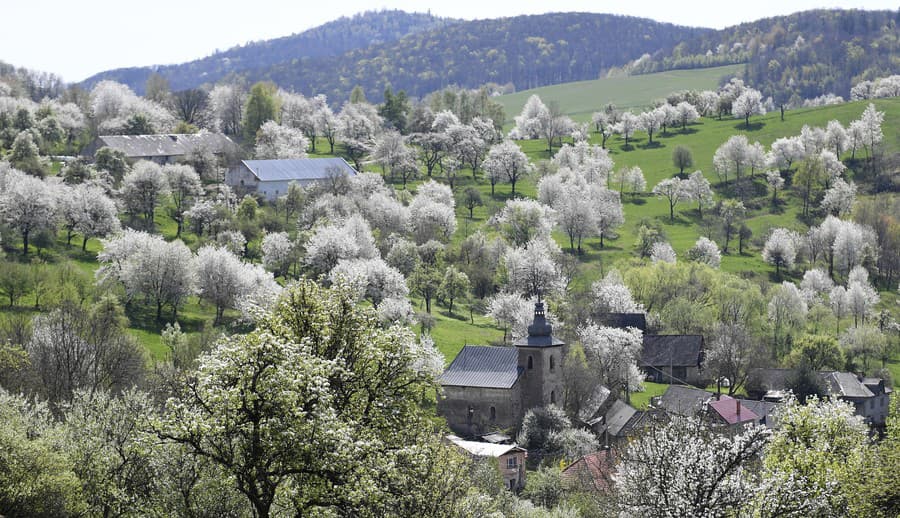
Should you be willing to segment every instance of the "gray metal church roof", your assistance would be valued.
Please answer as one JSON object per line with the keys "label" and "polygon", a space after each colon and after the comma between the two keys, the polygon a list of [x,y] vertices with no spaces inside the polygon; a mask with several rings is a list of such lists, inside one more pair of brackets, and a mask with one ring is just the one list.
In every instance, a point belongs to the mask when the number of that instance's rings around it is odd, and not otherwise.
{"label": "gray metal church roof", "polygon": [[301,159],[253,160],[246,160],[242,162],[261,182],[272,181],[283,181],[322,180],[328,178],[329,171],[336,168],[349,176],[356,176],[356,171],[342,158],[306,158]]}
{"label": "gray metal church roof", "polygon": [[512,347],[478,346],[466,345],[443,374],[440,380],[441,384],[447,386],[461,386],[487,388],[500,388],[507,389],[512,387],[523,372],[518,365],[518,350]]}

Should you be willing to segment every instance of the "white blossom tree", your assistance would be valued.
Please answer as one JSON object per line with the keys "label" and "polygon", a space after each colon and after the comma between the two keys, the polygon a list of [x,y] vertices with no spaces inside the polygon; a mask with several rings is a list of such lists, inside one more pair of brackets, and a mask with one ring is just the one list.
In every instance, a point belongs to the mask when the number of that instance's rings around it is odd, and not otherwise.
{"label": "white blossom tree", "polygon": [[588,363],[599,382],[603,384],[616,394],[623,392],[627,395],[635,391],[643,391],[643,376],[638,366],[643,343],[642,330],[631,327],[624,329],[601,326],[592,323],[577,329],[578,337],[583,346]]}
{"label": "white blossom tree", "polygon": [[341,259],[329,274],[329,279],[334,285],[345,281],[359,299],[366,299],[377,309],[384,299],[400,299],[406,297],[409,292],[405,277],[397,269],[390,266],[380,257],[362,259]]}
{"label": "white blossom tree", "polygon": [[694,246],[688,251],[688,258],[692,261],[708,265],[713,268],[719,268],[721,261],[721,253],[716,243],[702,235],[696,242]]}
{"label": "white blossom tree", "polygon": [[631,138],[636,130],[640,129],[640,120],[638,116],[630,112],[625,112],[621,114],[619,122],[614,126],[613,131],[624,139],[625,143],[625,147],[628,147]]}
{"label": "white blossom tree", "polygon": [[20,234],[23,240],[23,253],[27,255],[29,246],[29,239],[34,233],[44,230],[50,230],[56,228],[57,216],[57,200],[48,184],[38,178],[10,169],[4,179],[5,186],[0,191],[0,219],[6,225]]}
{"label": "white blossom tree", "polygon": [[643,305],[635,301],[630,290],[624,283],[621,277],[615,269],[609,273],[602,280],[594,282],[591,287],[592,302],[592,306],[595,313],[642,313],[645,311]]}
{"label": "white blossom tree", "polygon": [[776,228],[770,234],[765,244],[762,254],[764,260],[768,263],[776,266],[776,275],[780,278],[782,268],[790,269],[794,266],[797,255],[797,249],[796,245],[799,240],[799,235],[795,232],[788,229],[780,228]]}
{"label": "white blossom tree", "polygon": [[700,114],[695,106],[686,101],[680,101],[675,107],[677,115],[677,122],[681,125],[682,131],[686,131],[686,126],[691,123],[695,122],[700,119]]}
{"label": "white blossom tree", "polygon": [[510,199],[498,213],[492,218],[491,222],[498,227],[509,243],[515,246],[522,246],[536,238],[545,238],[549,236],[553,226],[553,216],[552,209],[543,205],[539,201],[528,199]]}
{"label": "white blossom tree", "polygon": [[857,189],[853,182],[846,182],[841,178],[837,178],[829,189],[826,191],[821,203],[822,208],[829,213],[840,217],[850,213],[855,202]]}
{"label": "white blossom tree", "polygon": [[776,170],[770,170],[765,173],[767,185],[772,192],[772,203],[774,206],[777,202],[777,195],[779,190],[783,188],[785,181],[780,172]]}
{"label": "white blossom tree", "polygon": [[143,297],[155,304],[157,320],[162,318],[163,307],[169,306],[177,318],[177,310],[194,291],[196,279],[193,257],[187,246],[180,240],[166,242],[159,236],[155,236],[140,232],[129,231],[102,241],[103,251],[97,256],[102,265],[97,272],[98,280],[102,281],[111,280],[121,282],[130,300]]}
{"label": "white blossom tree", "polygon": [[809,307],[821,300],[830,293],[834,286],[834,283],[826,271],[820,268],[815,268],[806,271],[803,276],[800,285],[801,294]]}
{"label": "white blossom tree", "polygon": [[652,193],[661,198],[666,198],[669,204],[670,214],[670,221],[674,221],[674,208],[681,200],[685,199],[685,191],[682,185],[684,181],[679,178],[668,178],[661,181],[653,188]]}
{"label": "white blossom tree", "polygon": [[203,192],[200,178],[192,166],[180,164],[168,164],[162,167],[162,172],[165,176],[172,202],[169,213],[172,218],[177,224],[176,237],[180,237],[183,229],[185,218],[185,213]]}
{"label": "white blossom tree", "polygon": [[697,202],[698,213],[701,218],[703,217],[703,207],[711,205],[713,201],[713,192],[709,181],[699,170],[690,174],[687,179],[681,183],[681,188],[685,201],[693,201]]}
{"label": "white blossom tree", "polygon": [[530,163],[527,157],[517,144],[510,140],[507,140],[491,147],[483,164],[483,168],[488,174],[491,184],[491,195],[495,194],[494,189],[497,182],[502,180],[507,181],[511,184],[514,197],[516,183],[530,172],[531,168]]}
{"label": "white blossom tree", "polygon": [[259,129],[257,133],[254,154],[257,159],[293,159],[306,158],[309,141],[302,130],[294,127],[279,124],[271,120],[265,122]]}
{"label": "white blossom tree", "polygon": [[541,298],[561,292],[564,286],[561,273],[555,257],[559,255],[559,251],[554,242],[547,239],[535,239],[526,243],[525,247],[508,249],[503,258],[506,271],[506,288],[508,292],[520,293],[527,297],[536,297]]}
{"label": "white blossom tree", "polygon": [[273,232],[265,235],[261,241],[262,261],[265,268],[273,272],[276,277],[281,276],[286,276],[289,272],[290,268],[296,261],[296,255],[295,246],[286,232]]}
{"label": "white blossom tree", "polygon": [[777,139],[772,143],[770,152],[768,156],[768,160],[771,166],[775,167],[782,171],[788,171],[794,162],[804,159],[806,154],[802,141],[799,136],[793,136],[791,137],[782,137]]}
{"label": "white blossom tree", "polygon": [[214,326],[220,323],[225,309],[236,309],[240,300],[249,293],[253,286],[253,275],[248,275],[247,269],[254,267],[240,261],[240,259],[227,249],[210,246],[204,246],[199,249],[194,260],[194,268],[197,273],[197,293],[200,298],[209,302],[216,308]]}
{"label": "white blossom tree", "polygon": [[735,99],[732,105],[732,113],[735,118],[741,118],[745,119],[745,126],[749,129],[749,120],[752,115],[763,115],[767,112],[762,101],[762,94],[757,90],[751,88],[747,88]]}
{"label": "white blossom tree", "polygon": [[835,120],[828,121],[826,128],[826,142],[828,146],[834,153],[838,158],[848,149],[848,138],[847,131],[839,121]]}
{"label": "white blossom tree", "polygon": [[154,225],[154,217],[156,208],[160,205],[163,197],[169,192],[166,178],[160,166],[152,162],[146,161],[139,161],[134,166],[123,178],[121,195],[126,211],[134,218],[141,218],[146,229],[152,229]]}
{"label": "white blossom tree", "polygon": [[668,242],[658,241],[651,246],[650,258],[653,263],[662,262],[670,263],[674,264],[677,260],[676,253]]}

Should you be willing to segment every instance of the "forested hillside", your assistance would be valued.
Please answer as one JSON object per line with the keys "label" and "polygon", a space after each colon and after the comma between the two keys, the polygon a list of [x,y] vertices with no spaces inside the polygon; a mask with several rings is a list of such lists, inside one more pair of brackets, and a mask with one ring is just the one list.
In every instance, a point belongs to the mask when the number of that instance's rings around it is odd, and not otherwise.
{"label": "forested hillside", "polygon": [[625,69],[631,73],[647,73],[672,69],[699,68],[738,63],[747,64],[743,79],[779,104],[799,105],[802,100],[832,93],[849,99],[851,86],[862,80],[868,80],[896,73],[899,67],[896,56],[900,34],[897,24],[900,13],[893,11],[831,10],[813,10],[782,17],[769,18],[699,35],[695,38],[683,41],[671,48],[639,59]]}
{"label": "forested hillside", "polygon": [[[552,14],[450,23],[414,17],[419,23],[407,23],[408,35],[400,39],[393,39],[380,32],[382,42],[370,41],[364,46],[359,40],[347,41],[344,53],[301,53],[299,39],[310,37],[323,48],[340,49],[340,45],[332,42],[332,36],[340,39],[357,30],[356,22],[366,26],[370,18],[345,19],[338,30],[325,30],[326,26],[295,36],[247,46],[187,64],[165,67],[128,69],[101,73],[85,81],[83,86],[90,86],[104,78],[125,83],[140,93],[147,79],[154,71],[167,79],[174,91],[216,82],[230,72],[249,81],[271,80],[281,87],[304,93],[325,93],[331,101],[342,102],[356,85],[361,85],[371,100],[380,102],[382,90],[388,85],[414,96],[421,96],[449,85],[471,88],[490,82],[501,84],[511,83],[517,89],[595,78],[609,68],[622,65],[644,53],[670,48],[679,42],[711,31],[706,29],[688,28],[632,17],[579,13]],[[379,20],[379,29],[389,26],[391,17],[406,19],[412,15],[400,12],[385,12]],[[431,22],[431,30],[414,31]]]}
{"label": "forested hillside", "polygon": [[143,93],[147,79],[154,73],[161,74],[175,91],[197,87],[206,83],[214,83],[230,75],[243,75],[252,69],[258,70],[277,65],[295,63],[300,60],[338,56],[352,50],[395,41],[410,34],[452,24],[454,20],[438,18],[425,13],[409,13],[393,10],[367,12],[350,17],[343,17],[314,28],[290,36],[249,43],[222,51],[217,51],[208,57],[181,64],[146,67],[134,67],[105,71],[87,79],[82,83],[89,86],[101,80],[108,79],[127,84],[139,93]]}

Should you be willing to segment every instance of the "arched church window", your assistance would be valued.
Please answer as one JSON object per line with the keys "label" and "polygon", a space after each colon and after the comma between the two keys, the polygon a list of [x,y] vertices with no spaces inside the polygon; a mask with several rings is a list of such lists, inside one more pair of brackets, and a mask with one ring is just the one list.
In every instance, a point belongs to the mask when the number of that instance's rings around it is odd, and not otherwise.
{"label": "arched church window", "polygon": [[555,391],[551,391],[550,396],[550,400],[551,404],[555,404],[556,403],[555,398]]}
{"label": "arched church window", "polygon": [[555,360],[553,355],[551,355],[549,359],[549,367],[550,371],[553,371],[555,366]]}
{"label": "arched church window", "polygon": [[490,409],[490,419],[491,421],[495,421],[496,417],[496,408],[493,406],[491,406]]}
{"label": "arched church window", "polygon": [[528,370],[533,369],[533,360],[532,356],[529,356],[528,359],[527,366]]}

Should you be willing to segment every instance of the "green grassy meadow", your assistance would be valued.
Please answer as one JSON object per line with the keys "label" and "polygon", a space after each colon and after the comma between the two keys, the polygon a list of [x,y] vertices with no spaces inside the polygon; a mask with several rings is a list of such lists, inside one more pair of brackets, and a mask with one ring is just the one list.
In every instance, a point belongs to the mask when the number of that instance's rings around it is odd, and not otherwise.
{"label": "green grassy meadow", "polygon": [[607,78],[561,84],[527,90],[497,97],[497,101],[503,105],[508,122],[512,121],[514,116],[519,114],[530,95],[538,94],[545,104],[552,102],[557,103],[562,113],[579,122],[589,121],[592,113],[611,101],[620,109],[626,110],[631,109],[638,110],[649,105],[656,99],[664,98],[671,93],[683,90],[701,90],[718,88],[720,78],[733,76],[742,70],[743,65],[730,65],[719,67],[689,70],[676,70],[652,74]]}

